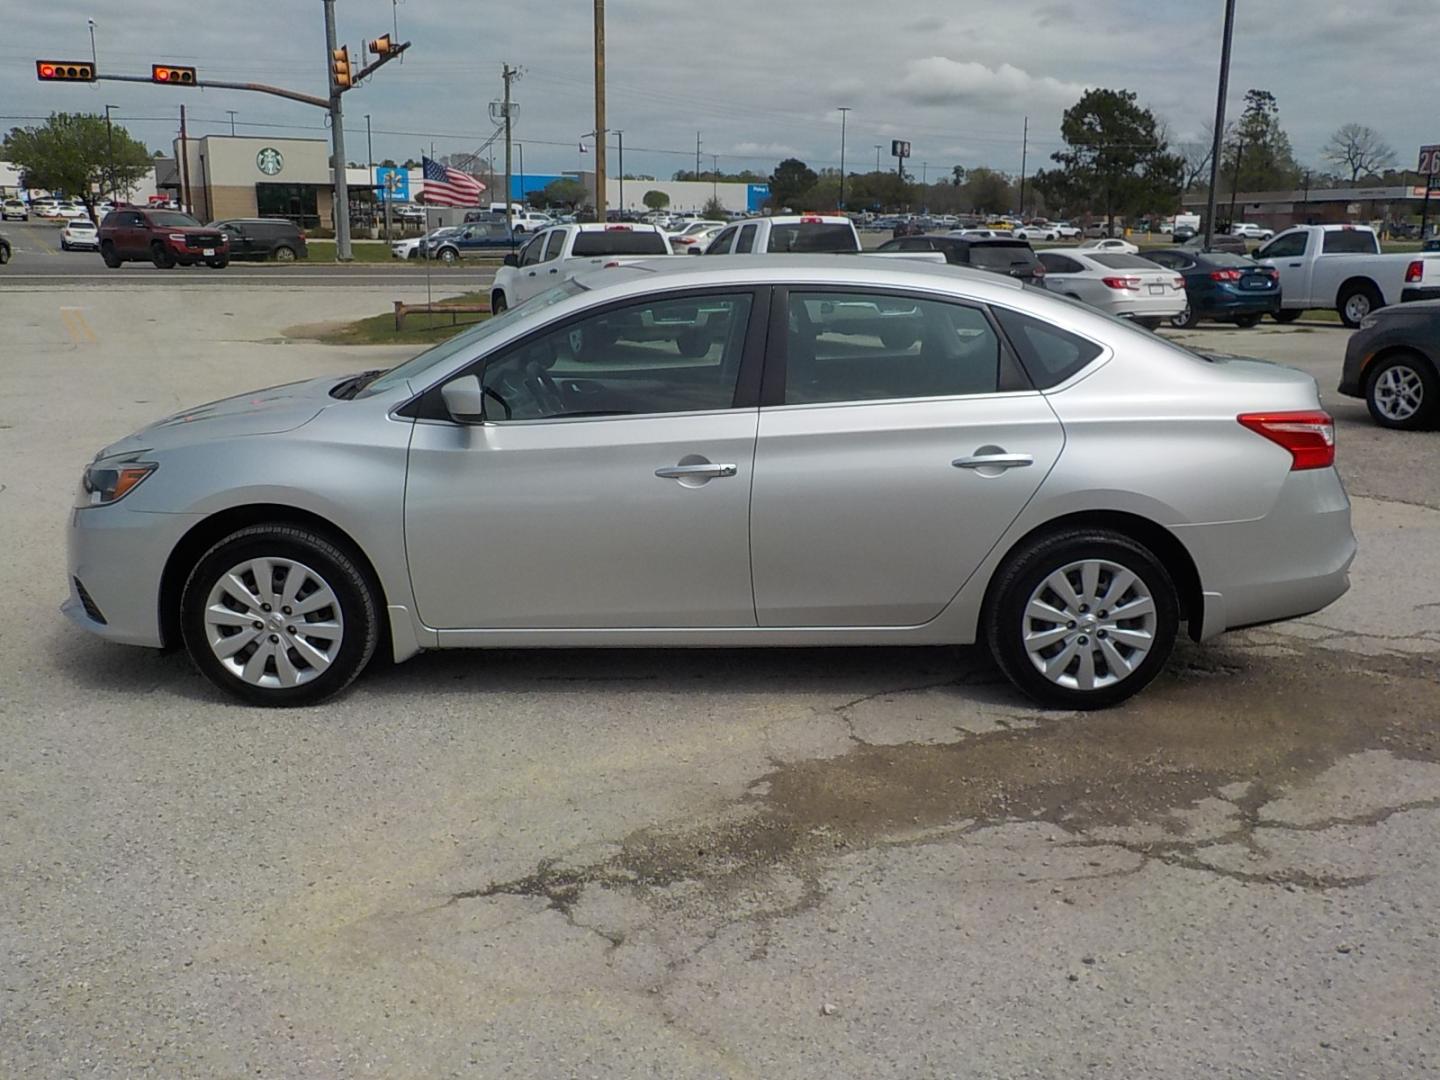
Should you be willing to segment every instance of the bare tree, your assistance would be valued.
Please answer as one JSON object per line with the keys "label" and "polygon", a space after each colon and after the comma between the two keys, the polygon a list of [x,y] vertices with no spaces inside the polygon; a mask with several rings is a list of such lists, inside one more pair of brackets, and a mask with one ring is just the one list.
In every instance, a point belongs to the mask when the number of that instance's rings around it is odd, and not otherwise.
{"label": "bare tree", "polygon": [[[1202,129],[1202,134],[1199,140],[1176,143],[1175,149],[1183,161],[1183,191],[1201,190],[1208,187],[1211,162],[1213,150],[1213,122],[1206,121]],[[1227,124],[1225,138],[1227,143],[1233,138],[1234,124]]]}
{"label": "bare tree", "polygon": [[1361,175],[1371,175],[1395,164],[1396,158],[1394,151],[1373,128],[1357,123],[1346,123],[1334,133],[1322,152],[1322,157],[1343,170],[1348,168],[1350,172],[1350,183],[1355,184]]}

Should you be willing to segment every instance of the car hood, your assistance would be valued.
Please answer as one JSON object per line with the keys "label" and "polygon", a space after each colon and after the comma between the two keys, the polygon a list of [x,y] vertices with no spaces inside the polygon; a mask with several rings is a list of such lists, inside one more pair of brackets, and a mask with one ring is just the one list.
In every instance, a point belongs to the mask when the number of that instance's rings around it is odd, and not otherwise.
{"label": "car hood", "polygon": [[191,408],[164,418],[107,447],[97,455],[97,459],[142,450],[163,450],[203,441],[288,432],[303,426],[334,402],[329,390],[345,380],[334,375],[250,392]]}

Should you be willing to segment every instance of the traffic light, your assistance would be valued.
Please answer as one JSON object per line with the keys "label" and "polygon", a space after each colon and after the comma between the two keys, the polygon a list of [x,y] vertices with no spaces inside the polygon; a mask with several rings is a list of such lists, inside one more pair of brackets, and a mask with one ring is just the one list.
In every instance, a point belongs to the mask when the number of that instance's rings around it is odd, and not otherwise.
{"label": "traffic light", "polygon": [[349,88],[352,84],[352,79],[348,47],[342,46],[333,50],[331,70],[333,84],[338,88]]}
{"label": "traffic light", "polygon": [[195,86],[197,81],[196,69],[192,67],[180,67],[155,64],[152,68],[152,81],[159,84],[187,86]]}
{"label": "traffic light", "polygon": [[85,61],[36,60],[37,78],[41,81],[75,81],[92,82],[96,81],[96,73],[93,63]]}
{"label": "traffic light", "polygon": [[377,56],[386,56],[395,51],[396,47],[388,34],[368,41],[367,45],[369,52]]}

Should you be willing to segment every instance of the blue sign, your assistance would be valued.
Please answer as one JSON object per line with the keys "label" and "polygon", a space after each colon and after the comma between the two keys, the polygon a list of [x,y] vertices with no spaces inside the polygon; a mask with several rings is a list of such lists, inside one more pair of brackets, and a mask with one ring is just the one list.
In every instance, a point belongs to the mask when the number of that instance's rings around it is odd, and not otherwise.
{"label": "blue sign", "polygon": [[763,183],[750,183],[747,188],[747,210],[753,212],[762,209],[770,194],[769,184]]}
{"label": "blue sign", "polygon": [[378,186],[378,197],[383,200],[390,199],[401,202],[410,201],[408,170],[402,167],[382,167],[376,167],[375,182]]}

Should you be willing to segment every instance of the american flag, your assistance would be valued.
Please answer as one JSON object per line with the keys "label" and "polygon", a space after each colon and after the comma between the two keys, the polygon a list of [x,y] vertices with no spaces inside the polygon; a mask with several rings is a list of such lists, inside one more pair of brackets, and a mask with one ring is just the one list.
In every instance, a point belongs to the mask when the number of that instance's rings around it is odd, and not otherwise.
{"label": "american flag", "polygon": [[460,206],[475,205],[486,188],[483,183],[466,174],[427,157],[422,157],[423,185],[423,195],[426,202],[439,205]]}

